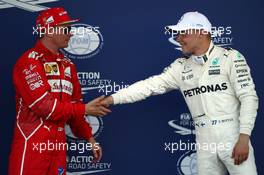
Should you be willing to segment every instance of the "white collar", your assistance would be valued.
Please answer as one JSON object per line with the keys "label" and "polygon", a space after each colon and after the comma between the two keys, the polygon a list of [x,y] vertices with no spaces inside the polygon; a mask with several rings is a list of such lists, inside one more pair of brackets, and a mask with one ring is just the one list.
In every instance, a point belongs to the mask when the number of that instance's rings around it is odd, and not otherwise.
{"label": "white collar", "polygon": [[201,65],[205,64],[205,63],[208,59],[210,55],[214,48],[214,45],[212,41],[211,41],[208,49],[206,53],[202,55],[198,56],[193,55],[192,54],[190,58],[193,59],[194,62]]}

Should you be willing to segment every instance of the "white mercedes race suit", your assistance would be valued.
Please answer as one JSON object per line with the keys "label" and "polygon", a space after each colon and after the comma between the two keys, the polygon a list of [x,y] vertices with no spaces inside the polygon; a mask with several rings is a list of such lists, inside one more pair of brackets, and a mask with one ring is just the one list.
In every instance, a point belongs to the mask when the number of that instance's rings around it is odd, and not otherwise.
{"label": "white mercedes race suit", "polygon": [[[183,95],[191,113],[195,124],[196,134],[198,165],[198,175],[224,175],[227,170],[232,175],[253,175],[257,174],[253,149],[250,142],[250,149],[248,159],[240,165],[234,165],[234,159],[231,158],[234,145],[238,140],[239,133],[251,135],[257,113],[258,103],[258,98],[256,94],[254,83],[250,74],[250,69],[247,64],[245,59],[238,51],[231,49],[226,49],[216,46],[211,43],[209,48],[205,55],[201,57],[193,56],[189,58],[180,58],[176,60],[160,74],[135,83],[128,87],[112,95],[115,104],[131,103],[145,99],[150,96],[164,93],[174,89],[180,89]],[[203,63],[198,63],[201,58]]]}

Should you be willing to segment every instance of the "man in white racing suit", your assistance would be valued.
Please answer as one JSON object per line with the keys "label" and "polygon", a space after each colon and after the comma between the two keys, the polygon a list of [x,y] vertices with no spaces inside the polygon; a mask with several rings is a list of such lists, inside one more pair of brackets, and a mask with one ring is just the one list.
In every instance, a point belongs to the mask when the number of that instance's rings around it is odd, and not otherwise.
{"label": "man in white racing suit", "polygon": [[183,53],[190,56],[183,58],[178,58],[159,75],[153,76],[145,80],[139,81],[124,89],[108,97],[103,101],[104,105],[131,103],[138,101],[143,100],[152,95],[162,94],[174,89],[179,89],[184,97],[191,113],[195,124],[197,145],[209,145],[216,144],[216,150],[208,149],[197,149],[198,175],[223,175],[228,171],[230,175],[256,175],[257,173],[253,149],[250,142],[250,136],[253,129],[258,107],[258,98],[256,94],[254,83],[251,76],[249,67],[243,55],[237,51],[232,49],[225,49],[214,45],[211,39],[211,24],[207,18],[202,14],[197,12],[186,12],[176,25],[166,27],[172,33],[177,34],[175,38],[180,45]]}

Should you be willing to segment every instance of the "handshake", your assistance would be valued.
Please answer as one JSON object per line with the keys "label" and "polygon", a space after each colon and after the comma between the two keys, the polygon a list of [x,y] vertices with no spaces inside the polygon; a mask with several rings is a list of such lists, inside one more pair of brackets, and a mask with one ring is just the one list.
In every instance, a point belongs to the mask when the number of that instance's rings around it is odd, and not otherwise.
{"label": "handshake", "polygon": [[112,111],[108,107],[114,103],[112,96],[104,97],[106,96],[101,96],[85,104],[85,115],[99,116],[101,117],[106,115]]}

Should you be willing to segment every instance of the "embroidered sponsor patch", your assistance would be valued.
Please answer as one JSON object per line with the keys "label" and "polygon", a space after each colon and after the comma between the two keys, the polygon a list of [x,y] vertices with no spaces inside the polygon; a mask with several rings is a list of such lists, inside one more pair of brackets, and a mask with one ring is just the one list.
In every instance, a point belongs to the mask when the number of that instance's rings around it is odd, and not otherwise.
{"label": "embroidered sponsor patch", "polygon": [[58,175],[63,175],[64,171],[64,168],[60,167],[58,169]]}
{"label": "embroidered sponsor patch", "polygon": [[70,95],[72,95],[73,90],[73,86],[72,83],[66,80],[51,79],[49,80],[48,81],[48,82],[51,87],[51,92],[62,92],[66,93]]}
{"label": "embroidered sponsor patch", "polygon": [[209,70],[209,75],[219,75],[220,73],[220,69],[212,69],[214,70]]}
{"label": "embroidered sponsor patch", "polygon": [[67,77],[71,78],[71,71],[70,67],[67,67],[64,71],[64,75]]}
{"label": "embroidered sponsor patch", "polygon": [[58,64],[55,62],[46,62],[48,63],[44,63],[44,66],[45,72],[47,76],[50,75],[60,75],[59,68]]}
{"label": "embroidered sponsor patch", "polygon": [[22,72],[24,75],[25,80],[29,86],[31,90],[34,90],[41,87],[42,86],[44,86],[43,82],[39,73],[34,71],[34,70],[36,67],[37,66],[31,64],[30,63],[29,68],[24,69]]}

